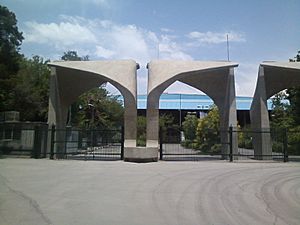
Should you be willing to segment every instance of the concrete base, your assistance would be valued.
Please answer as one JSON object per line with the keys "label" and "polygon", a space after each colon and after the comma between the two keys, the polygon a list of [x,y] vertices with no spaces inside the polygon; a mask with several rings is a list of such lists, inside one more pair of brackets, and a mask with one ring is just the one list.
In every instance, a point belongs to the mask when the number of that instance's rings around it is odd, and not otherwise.
{"label": "concrete base", "polygon": [[158,148],[154,147],[125,147],[124,152],[124,161],[131,162],[143,163],[150,162],[157,162],[158,160]]}

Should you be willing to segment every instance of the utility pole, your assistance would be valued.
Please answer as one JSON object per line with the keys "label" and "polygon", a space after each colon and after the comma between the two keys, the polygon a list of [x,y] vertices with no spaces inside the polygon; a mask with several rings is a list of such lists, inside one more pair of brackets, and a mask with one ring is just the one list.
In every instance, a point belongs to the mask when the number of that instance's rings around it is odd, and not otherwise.
{"label": "utility pole", "polygon": [[229,54],[229,41],[228,34],[226,35],[227,43],[227,61],[230,61]]}

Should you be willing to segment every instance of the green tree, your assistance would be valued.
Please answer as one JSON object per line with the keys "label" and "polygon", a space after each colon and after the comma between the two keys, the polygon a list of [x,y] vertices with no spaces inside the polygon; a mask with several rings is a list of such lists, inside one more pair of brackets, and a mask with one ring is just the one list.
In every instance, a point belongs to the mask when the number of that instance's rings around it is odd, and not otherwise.
{"label": "green tree", "polygon": [[89,57],[88,55],[84,56],[80,57],[82,56],[78,56],[77,51],[75,51],[71,50],[71,51],[64,52],[63,56],[61,58],[62,60],[67,61],[89,61]]}
{"label": "green tree", "polygon": [[14,94],[12,90],[15,85],[15,76],[19,69],[19,61],[21,57],[19,53],[20,47],[23,39],[22,33],[18,31],[16,15],[13,12],[9,11],[7,7],[0,5],[0,111],[13,110],[14,104]]}
{"label": "green tree", "polygon": [[289,128],[292,126],[293,122],[292,118],[290,115],[290,106],[287,100],[287,95],[285,91],[281,91],[273,96],[272,99],[272,106],[273,108],[271,114],[271,123],[270,121],[271,128],[277,129],[284,128]]}
{"label": "green tree", "polygon": [[[287,98],[290,102],[290,112],[293,119],[295,123],[295,125],[300,125],[300,84],[299,86],[287,89]],[[293,58],[295,59],[290,59],[291,62],[300,62],[300,51],[298,51],[297,55]]]}
{"label": "green tree", "polygon": [[198,118],[194,115],[187,115],[185,118],[183,123],[182,124],[184,135],[186,140],[188,140],[193,141],[196,137],[196,133],[198,121]]}
{"label": "green tree", "polygon": [[215,106],[213,106],[205,118],[200,119],[197,128],[197,143],[200,150],[205,153],[216,153],[220,152],[220,146],[221,148],[220,141],[220,118],[218,108]]}
{"label": "green tree", "polygon": [[24,58],[20,61],[20,68],[17,74],[16,79],[16,84],[13,89],[14,95],[14,110],[19,111],[20,113],[21,120],[26,121],[41,121],[46,122],[47,120],[48,109],[49,89],[49,83],[50,71],[47,64],[50,60],[45,60],[39,56],[33,56],[32,59],[28,59]]}
{"label": "green tree", "polygon": [[[69,124],[83,128],[111,129],[119,127],[123,125],[123,118],[124,110],[122,104],[123,103],[119,100],[119,96],[109,96],[108,90],[104,89],[105,83],[99,87],[91,90],[81,95],[77,101],[70,106],[69,120]],[[77,51],[66,51],[61,58],[62,60],[69,61],[88,61],[90,56],[78,56]]]}
{"label": "green tree", "polygon": [[80,96],[78,101],[76,103],[79,109],[78,113],[75,116],[73,124],[83,128],[111,129],[121,127],[123,124],[123,118],[124,110],[122,106],[122,102],[117,98],[120,96],[108,96],[108,92],[104,88],[100,87],[99,88],[95,88],[87,92]]}

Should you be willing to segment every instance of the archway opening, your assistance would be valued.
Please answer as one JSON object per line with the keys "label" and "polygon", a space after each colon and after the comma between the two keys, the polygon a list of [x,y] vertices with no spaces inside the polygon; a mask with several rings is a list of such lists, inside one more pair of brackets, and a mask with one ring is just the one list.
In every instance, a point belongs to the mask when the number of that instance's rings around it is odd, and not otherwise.
{"label": "archway opening", "polygon": [[[126,146],[135,146],[136,138],[136,87],[135,72],[137,68],[137,64],[131,60],[122,60],[118,61],[79,61],[57,62],[50,64],[51,68],[51,85],[48,120],[49,124],[54,124],[56,128],[54,148],[49,145],[53,149],[55,153],[65,157],[66,151],[66,136],[72,137],[65,128],[66,126],[72,130],[71,125],[76,125],[76,129],[86,130],[90,130],[90,138],[85,138],[88,140],[90,148],[84,150],[95,150],[95,147],[99,148],[103,148],[104,143],[108,146],[113,146],[115,142],[108,143],[107,139],[118,137],[118,144],[123,152]],[[123,97],[124,101],[124,108],[120,101],[121,97],[111,96],[107,96],[107,90],[98,87],[108,81],[119,90]],[[98,138],[97,133],[100,130],[107,135],[104,139],[103,137]],[[72,114],[72,110],[68,110],[72,104],[78,100],[79,97],[79,102],[72,107],[76,112]],[[113,129],[117,129],[119,134],[115,135],[107,131]],[[122,81],[123,76],[130,78],[126,81]],[[98,146],[98,139],[102,141],[101,146]],[[121,160],[123,157],[123,153],[119,154]],[[109,155],[116,155],[112,151]],[[78,137],[79,142],[82,140]],[[124,119],[120,119],[123,115]]]}
{"label": "archway opening", "polygon": [[87,91],[79,96],[75,102],[70,105],[68,112],[67,125],[83,129],[97,128],[98,129],[118,129],[124,125],[124,99],[122,95],[119,90],[109,83],[105,83],[100,86]]}
{"label": "archway opening", "polygon": [[277,154],[283,153],[284,151],[291,157],[300,155],[300,86],[295,86],[290,88],[280,91],[268,99],[268,104],[267,102],[269,112],[270,128],[271,139],[272,155]]}
{"label": "archway opening", "polygon": [[[300,84],[299,64],[294,62],[263,62],[259,68],[256,89],[250,111],[252,129],[254,130],[253,139],[254,154],[256,159],[273,159],[278,158],[287,160],[287,154],[289,150],[289,135],[287,132],[291,126],[294,129],[296,124],[290,125],[293,120],[291,116],[293,112],[288,112],[288,104],[283,105],[284,93],[279,91],[281,91]],[[270,115],[267,102],[270,97],[275,105],[277,105]]]}
{"label": "archway opening", "polygon": [[159,105],[159,124],[160,136],[161,158],[165,160],[196,160],[219,159],[222,157],[222,147],[220,133],[220,113],[213,99],[209,97],[206,93],[188,84],[178,81],[176,81],[166,88],[160,96]]}
{"label": "archway opening", "polygon": [[[68,108],[68,113],[65,137],[65,151],[64,153],[66,158],[77,159],[110,160],[117,160],[122,158],[122,147],[124,140],[124,104],[123,97],[119,91],[118,94],[109,92],[107,87],[107,83],[104,83],[100,86],[89,90],[80,95]],[[110,84],[110,90],[118,90],[114,86]]]}

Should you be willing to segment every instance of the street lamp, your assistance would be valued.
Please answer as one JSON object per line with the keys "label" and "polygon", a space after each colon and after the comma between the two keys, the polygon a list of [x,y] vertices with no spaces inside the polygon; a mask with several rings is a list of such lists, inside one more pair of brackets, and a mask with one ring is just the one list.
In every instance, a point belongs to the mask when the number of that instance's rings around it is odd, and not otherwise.
{"label": "street lamp", "polygon": [[94,126],[95,106],[93,104],[89,103],[88,104],[89,108],[90,106],[91,112],[91,120],[89,126],[90,131],[91,129],[91,147],[93,147],[94,143],[94,131],[93,133]]}
{"label": "street lamp", "polygon": [[95,112],[95,106],[93,104],[89,103],[88,104],[88,105],[91,109],[91,120],[89,128],[90,126],[90,128],[94,126],[94,118],[95,114],[94,116]]}

